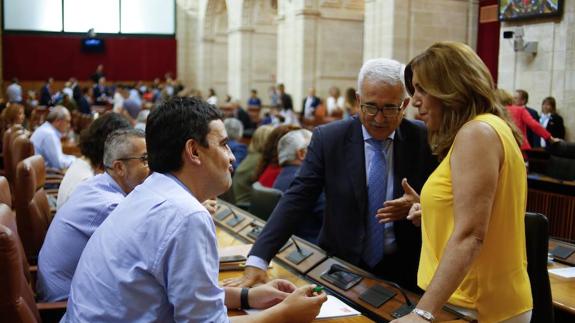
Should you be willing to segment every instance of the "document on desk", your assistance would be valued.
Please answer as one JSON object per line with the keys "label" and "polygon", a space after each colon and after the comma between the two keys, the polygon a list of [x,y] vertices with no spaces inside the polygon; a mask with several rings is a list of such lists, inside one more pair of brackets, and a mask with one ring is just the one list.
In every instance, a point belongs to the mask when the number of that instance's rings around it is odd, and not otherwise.
{"label": "document on desk", "polygon": [[[320,312],[316,318],[317,319],[326,319],[342,317],[361,315],[362,314],[334,296],[328,294],[328,299],[322,306]],[[244,310],[249,314],[254,314],[260,312],[261,310],[254,309]]]}
{"label": "document on desk", "polygon": [[549,269],[548,271],[549,273],[557,276],[563,278],[575,278],[575,267],[565,267],[567,268],[563,268]]}

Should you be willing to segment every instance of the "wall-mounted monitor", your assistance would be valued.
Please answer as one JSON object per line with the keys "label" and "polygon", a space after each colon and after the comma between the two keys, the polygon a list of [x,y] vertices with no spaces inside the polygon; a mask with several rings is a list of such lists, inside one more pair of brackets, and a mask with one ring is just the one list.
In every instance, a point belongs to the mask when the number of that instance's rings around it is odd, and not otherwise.
{"label": "wall-mounted monitor", "polygon": [[105,51],[105,43],[103,39],[99,38],[91,37],[87,37],[89,38],[84,38],[81,40],[82,44],[82,50],[83,52],[92,53],[101,53]]}
{"label": "wall-mounted monitor", "polygon": [[564,0],[498,0],[499,20],[502,21],[510,21],[531,19],[536,18],[559,17],[562,15]]}

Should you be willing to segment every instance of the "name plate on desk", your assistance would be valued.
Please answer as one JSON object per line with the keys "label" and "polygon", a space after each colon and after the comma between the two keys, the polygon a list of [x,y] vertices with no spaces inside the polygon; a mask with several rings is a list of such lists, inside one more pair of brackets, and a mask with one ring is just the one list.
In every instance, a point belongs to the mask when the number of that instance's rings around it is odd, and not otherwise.
{"label": "name plate on desk", "polygon": [[298,272],[304,274],[306,273],[320,263],[326,258],[326,253],[318,247],[304,240],[294,236],[281,248],[276,257],[278,259]]}
{"label": "name plate on desk", "polygon": [[265,224],[265,222],[255,219],[248,225],[247,225],[240,231],[239,232],[240,236],[253,243],[259,236],[262,231]]}
{"label": "name plate on desk", "polygon": [[230,209],[227,207],[221,206],[223,207],[220,207],[214,216],[214,218],[218,221],[222,221],[226,218],[232,213],[231,209]]}
{"label": "name plate on desk", "polygon": [[[402,311],[412,305],[417,303],[419,296],[404,289],[400,289],[374,277],[373,275],[366,271],[337,258],[332,257],[327,259],[307,273],[307,277],[331,290],[337,296],[357,305],[364,314],[376,321],[390,321],[403,314]],[[443,310],[436,315],[437,321],[450,321],[459,319],[463,317]],[[329,273],[339,272],[339,275],[333,278],[325,276]],[[342,281],[338,283],[340,276]],[[407,301],[404,295],[408,296]]]}

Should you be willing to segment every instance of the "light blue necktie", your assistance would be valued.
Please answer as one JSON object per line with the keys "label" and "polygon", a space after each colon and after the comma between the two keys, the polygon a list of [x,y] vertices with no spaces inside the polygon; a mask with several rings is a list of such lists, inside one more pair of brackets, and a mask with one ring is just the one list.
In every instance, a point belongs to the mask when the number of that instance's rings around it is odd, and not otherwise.
{"label": "light blue necktie", "polygon": [[378,209],[383,207],[383,204],[386,199],[387,187],[387,167],[386,152],[388,141],[379,141],[372,138],[367,141],[373,149],[373,153],[368,172],[368,203],[369,207],[365,241],[363,255],[362,255],[364,262],[373,268],[382,260],[384,252],[384,241],[385,224],[379,224],[375,215]]}

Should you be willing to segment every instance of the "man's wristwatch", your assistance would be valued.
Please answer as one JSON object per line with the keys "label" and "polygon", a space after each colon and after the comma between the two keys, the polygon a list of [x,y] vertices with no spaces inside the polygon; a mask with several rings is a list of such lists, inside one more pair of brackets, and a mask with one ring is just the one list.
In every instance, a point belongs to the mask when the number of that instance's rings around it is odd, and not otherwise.
{"label": "man's wristwatch", "polygon": [[435,318],[432,313],[429,312],[421,309],[415,308],[414,308],[412,312],[429,322],[432,322],[436,319]]}

